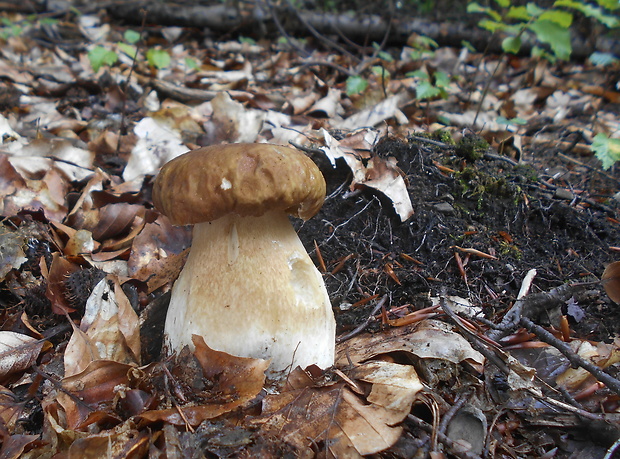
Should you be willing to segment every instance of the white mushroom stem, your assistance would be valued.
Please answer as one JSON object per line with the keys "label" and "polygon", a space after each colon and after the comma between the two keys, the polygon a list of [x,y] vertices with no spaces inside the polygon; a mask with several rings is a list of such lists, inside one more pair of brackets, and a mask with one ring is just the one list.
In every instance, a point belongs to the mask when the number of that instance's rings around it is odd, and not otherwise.
{"label": "white mushroom stem", "polygon": [[299,239],[286,214],[282,212],[271,212],[259,217],[226,216],[212,222],[195,224],[192,245],[187,262],[173,288],[165,326],[165,342],[171,351],[179,351],[185,345],[191,345],[192,334],[202,335],[209,347],[238,356],[271,359],[270,371],[274,373],[297,366],[304,367],[314,363],[325,369],[334,363],[335,323],[328,295],[322,278]]}

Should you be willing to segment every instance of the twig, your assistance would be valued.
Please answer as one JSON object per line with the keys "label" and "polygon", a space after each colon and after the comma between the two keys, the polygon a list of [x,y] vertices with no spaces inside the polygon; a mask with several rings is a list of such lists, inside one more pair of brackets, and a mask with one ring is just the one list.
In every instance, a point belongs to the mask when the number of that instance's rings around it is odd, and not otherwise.
{"label": "twig", "polygon": [[343,54],[347,55],[357,62],[361,61],[355,56],[344,48],[332,40],[322,35],[302,16],[297,8],[293,4],[291,0],[286,0],[289,7],[293,10],[300,21],[308,30],[312,35],[320,41],[326,43],[333,48],[339,51]]}
{"label": "twig", "polygon": [[385,304],[389,295],[384,295],[381,299],[373,309],[373,310],[365,321],[357,327],[348,333],[344,335],[337,338],[336,341],[338,343],[343,342],[355,336],[365,330],[365,329],[373,319],[373,317]]}
{"label": "twig", "polygon": [[558,349],[569,361],[573,367],[581,367],[588,371],[598,380],[602,382],[611,390],[620,396],[620,381],[609,374],[593,363],[584,359],[578,355],[564,342],[555,337],[549,332],[526,317],[521,317],[519,323],[530,332],[535,334],[540,340]]}
{"label": "twig", "polygon": [[483,459],[479,455],[472,453],[459,451],[459,446],[454,443],[449,437],[444,434],[439,432],[435,432],[432,426],[418,417],[408,414],[407,419],[419,428],[431,434],[435,433],[439,441],[445,445],[451,450],[450,453],[459,458],[468,459]]}
{"label": "twig", "polygon": [[423,137],[413,136],[409,136],[409,139],[424,143],[427,143],[438,147],[444,149],[450,149],[453,147],[443,142],[437,141],[432,139],[428,139]]}
{"label": "twig", "polygon": [[271,16],[276,26],[279,31],[286,39],[289,44],[290,45],[301,54],[307,57],[310,56],[310,53],[298,45],[295,39],[289,35],[281,23],[277,14],[277,12],[271,0],[264,0],[270,10]]}

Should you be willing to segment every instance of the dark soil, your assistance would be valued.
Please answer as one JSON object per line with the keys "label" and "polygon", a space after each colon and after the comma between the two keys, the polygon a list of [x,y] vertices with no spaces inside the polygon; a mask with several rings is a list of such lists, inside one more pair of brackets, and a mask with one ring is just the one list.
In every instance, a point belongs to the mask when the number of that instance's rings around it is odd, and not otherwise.
{"label": "dark soil", "polygon": [[[615,218],[619,203],[609,196],[601,196],[596,188],[589,190],[596,198],[573,195],[552,189],[543,182],[553,173],[526,165],[514,166],[505,161],[481,159],[471,165],[450,152],[411,140],[387,138],[376,147],[375,155],[393,155],[406,175],[415,213],[411,220],[401,223],[388,202],[369,190],[350,192],[347,186],[347,176],[339,171],[324,171],[328,186],[328,198],[319,215],[301,226],[300,235],[309,249],[316,240],[329,272],[326,279],[341,331],[345,331],[366,319],[374,305],[370,304],[345,310],[341,306],[359,301],[368,296],[388,294],[390,306],[410,304],[413,310],[428,306],[428,295],[436,296],[443,287],[447,292],[467,298],[482,306],[490,319],[506,310],[514,301],[526,272],[534,267],[538,273],[534,284],[537,291],[547,291],[564,283],[597,281],[606,265],[617,257],[608,247],[620,244],[620,226]],[[576,325],[582,338],[607,341],[618,333],[620,322],[608,319],[617,309],[604,294],[594,303],[581,305],[587,312],[585,320]],[[613,189],[618,183],[585,167],[566,162],[555,169],[564,169],[564,179],[554,181],[561,191],[592,185]],[[466,267],[467,281],[460,274],[454,255],[467,256],[454,246],[474,249],[497,256],[497,260],[471,256]],[[434,161],[457,171],[449,176],[439,171]],[[537,163],[542,165],[543,158],[537,157]],[[338,263],[349,256],[342,267]]]}

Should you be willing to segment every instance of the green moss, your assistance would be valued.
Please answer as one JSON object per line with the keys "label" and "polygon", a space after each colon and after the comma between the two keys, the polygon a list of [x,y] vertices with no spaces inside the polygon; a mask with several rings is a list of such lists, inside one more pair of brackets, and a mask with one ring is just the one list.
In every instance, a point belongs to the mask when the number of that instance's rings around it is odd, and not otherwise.
{"label": "green moss", "polygon": [[506,257],[511,257],[517,260],[521,260],[523,255],[522,251],[515,245],[509,243],[505,241],[500,242],[499,252],[501,256]]}
{"label": "green moss", "polygon": [[461,189],[462,196],[477,199],[477,209],[481,209],[484,205],[486,199],[490,198],[495,199],[508,199],[512,200],[514,204],[517,204],[521,198],[521,191],[519,187],[514,185],[504,177],[496,177],[485,173],[472,166],[467,166],[455,175]]}
{"label": "green moss", "polygon": [[483,138],[477,135],[472,134],[466,135],[455,145],[455,154],[460,157],[463,158],[469,162],[474,162],[479,159],[482,158],[489,148],[488,142]]}

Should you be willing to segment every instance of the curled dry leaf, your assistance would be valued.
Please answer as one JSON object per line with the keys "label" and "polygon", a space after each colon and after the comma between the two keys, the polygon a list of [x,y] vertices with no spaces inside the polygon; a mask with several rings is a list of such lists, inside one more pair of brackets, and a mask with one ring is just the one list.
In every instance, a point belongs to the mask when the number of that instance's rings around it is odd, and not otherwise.
{"label": "curled dry leaf", "polygon": [[392,446],[400,438],[401,428],[397,425],[410,413],[411,406],[422,386],[412,366],[401,365],[387,362],[369,362],[352,370],[350,376],[370,383],[372,388],[366,400],[358,396],[343,382],[324,387],[313,387],[311,378],[297,376],[294,371],[283,393],[266,397],[263,404],[263,415],[254,423],[262,425],[262,432],[276,435],[296,447],[301,454],[309,451],[312,446],[320,448],[328,457],[349,458],[378,453]]}
{"label": "curled dry leaf", "polygon": [[484,356],[472,348],[468,341],[455,331],[451,325],[436,320],[428,319],[419,323],[393,329],[380,334],[362,334],[340,344],[337,349],[337,365],[346,366],[349,358],[353,363],[357,363],[369,360],[379,355],[397,352],[405,352],[410,353],[421,359],[433,359],[444,360],[454,364],[466,361],[473,366],[480,369],[484,362]]}
{"label": "curled dry leaf", "polygon": [[263,126],[265,118],[265,112],[261,110],[251,109],[247,109],[240,103],[232,99],[227,92],[221,91],[211,102],[213,109],[213,120],[219,133],[231,142],[239,143],[244,142],[255,142]]}
{"label": "curled dry leaf", "polygon": [[21,416],[24,405],[14,393],[5,387],[0,385],[0,419],[9,433],[13,433],[13,430],[17,421]]}
{"label": "curled dry leaf", "polygon": [[69,261],[57,252],[54,252],[52,261],[47,279],[47,287],[45,295],[51,303],[53,313],[60,314],[70,313],[76,311],[71,306],[65,294],[65,282],[70,274],[79,270],[79,266]]}
{"label": "curled dry leaf", "polygon": [[125,181],[130,181],[147,174],[154,174],[162,165],[180,154],[187,152],[188,148],[183,144],[178,130],[170,127],[166,122],[150,117],[145,117],[133,127],[138,140],[132,151],[123,173],[123,177]]}
{"label": "curled dry leaf", "polygon": [[393,158],[384,159],[377,157],[368,158],[366,166],[356,150],[350,147],[345,147],[344,142],[340,142],[330,135],[325,129],[321,129],[326,146],[322,150],[335,168],[336,160],[340,158],[344,160],[353,173],[353,178],[351,184],[351,189],[355,189],[361,185],[374,189],[382,193],[392,201],[395,211],[403,222],[410,218],[414,212],[402,173]]}
{"label": "curled dry leaf", "polygon": [[191,230],[185,227],[176,227],[171,225],[167,217],[161,215],[155,222],[146,224],[143,230],[134,239],[130,256],[128,262],[129,276],[147,283],[150,292],[168,283],[172,283],[178,276],[188,254],[187,250],[191,243]]}
{"label": "curled dry leaf", "polygon": [[144,206],[136,204],[120,203],[114,203],[103,206],[100,210],[100,218],[92,232],[94,239],[101,241],[110,238],[116,237],[125,233],[130,229],[137,216],[144,217],[145,211]]}
{"label": "curled dry leaf", "polygon": [[105,359],[127,364],[135,364],[139,362],[140,352],[139,318],[131,306],[117,279],[108,277],[102,280],[96,285],[87,301],[85,311],[79,329],[75,329],[65,351],[64,360],[66,377],[83,371],[93,361]]}
{"label": "curled dry leaf", "polygon": [[147,411],[139,416],[143,423],[150,423],[162,421],[177,425],[184,425],[188,423],[193,426],[199,425],[204,420],[211,419],[239,408],[253,399],[261,392],[265,379],[265,372],[269,364],[268,360],[238,357],[209,348],[202,337],[194,335],[193,342],[196,348],[194,355],[199,363],[203,377],[214,384],[203,394],[205,399],[211,398],[214,402],[168,409]]}
{"label": "curled dry leaf", "polygon": [[336,129],[354,130],[364,127],[374,126],[394,116],[399,123],[407,123],[407,118],[398,108],[411,100],[411,96],[406,91],[398,94],[388,97],[377,104],[351,116],[344,120],[339,122],[335,121],[332,123]]}
{"label": "curled dry leaf", "polygon": [[118,417],[113,410],[113,401],[119,387],[123,387],[129,385],[128,373],[134,366],[108,360],[97,360],[92,362],[82,372],[63,378],[62,383],[63,391],[56,392],[56,401],[64,411],[64,415],[59,415],[56,422],[65,429],[76,430],[86,429],[90,424],[102,423]]}
{"label": "curled dry leaf", "polygon": [[34,364],[40,353],[45,341],[38,340],[29,336],[9,331],[0,331],[0,379],[5,379],[8,375],[25,370]]}
{"label": "curled dry leaf", "polygon": [[611,263],[605,268],[602,277],[603,286],[606,292],[610,299],[616,303],[620,303],[620,260],[615,262]]}

